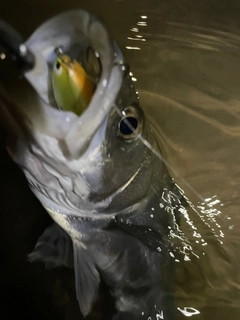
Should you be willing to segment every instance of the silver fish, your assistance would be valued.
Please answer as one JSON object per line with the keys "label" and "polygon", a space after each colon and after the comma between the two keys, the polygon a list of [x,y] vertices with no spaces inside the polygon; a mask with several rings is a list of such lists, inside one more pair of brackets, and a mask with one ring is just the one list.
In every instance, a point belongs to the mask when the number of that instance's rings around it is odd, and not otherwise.
{"label": "silver fish", "polygon": [[[172,289],[169,281],[173,276],[172,259],[169,254],[171,247],[170,234],[176,227],[179,216],[178,208],[181,204],[181,196],[165,166],[141,139],[147,141],[155,150],[160,151],[152,130],[141,108],[139,100],[131,81],[128,67],[117,45],[111,38],[103,22],[81,9],[60,14],[41,25],[24,44],[18,37],[13,37],[14,31],[0,24],[0,47],[5,51],[6,59],[1,61],[0,90],[0,101],[2,117],[9,132],[8,149],[12,158],[22,169],[29,183],[31,189],[53,219],[55,223],[44,232],[30,256],[30,261],[43,261],[49,266],[74,266],[77,296],[81,310],[84,316],[88,314],[97,298],[101,279],[106,283],[115,299],[117,312],[112,319],[174,319],[175,315]],[[57,109],[51,84],[51,73],[58,50],[68,53],[82,64],[95,80],[96,90],[86,111],[80,115]]]}

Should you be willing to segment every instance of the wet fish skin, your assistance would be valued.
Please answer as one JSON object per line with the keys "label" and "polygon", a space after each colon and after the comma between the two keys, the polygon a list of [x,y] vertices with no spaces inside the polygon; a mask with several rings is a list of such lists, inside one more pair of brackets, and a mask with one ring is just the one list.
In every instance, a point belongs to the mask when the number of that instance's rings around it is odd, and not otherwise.
{"label": "wet fish skin", "polygon": [[[169,240],[169,230],[174,230],[178,213],[177,209],[181,204],[175,185],[162,162],[138,139],[129,140],[119,136],[119,124],[122,120],[122,115],[117,111],[126,112],[131,107],[137,120],[142,123],[141,135],[155,148],[159,150],[151,128],[141,108],[129,75],[125,70],[121,53],[109,36],[103,24],[84,11],[80,10],[63,14],[47,22],[36,31],[26,44],[36,57],[36,68],[24,75],[31,87],[17,76],[13,79],[18,87],[24,86],[18,96],[11,96],[5,79],[1,79],[0,99],[3,113],[11,124],[12,134],[8,146],[11,156],[24,172],[34,193],[56,223],[44,232],[30,257],[30,261],[44,261],[48,267],[61,265],[74,266],[77,298],[84,316],[88,314],[97,298],[100,280],[105,281],[116,300],[117,313],[113,319],[155,319],[158,313],[164,313],[164,319],[173,320],[175,316],[174,305],[170,282],[173,278],[173,260],[170,256],[171,244]],[[82,38],[79,49],[86,48],[84,41],[89,42],[99,54],[102,65],[102,74],[98,87],[86,112],[80,117],[51,107],[53,94],[48,87],[48,69],[54,59],[46,53],[54,39],[54,48],[62,43],[69,49],[73,48],[64,33],[64,25],[68,26],[69,36],[75,38],[76,28]],[[28,100],[20,98],[22,93]]]}

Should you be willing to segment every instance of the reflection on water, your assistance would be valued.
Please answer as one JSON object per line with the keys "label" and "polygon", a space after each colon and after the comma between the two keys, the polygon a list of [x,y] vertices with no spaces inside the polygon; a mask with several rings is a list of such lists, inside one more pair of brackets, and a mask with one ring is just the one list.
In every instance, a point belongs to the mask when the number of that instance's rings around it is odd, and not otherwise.
{"label": "reflection on water", "polygon": [[197,310],[191,307],[185,307],[182,309],[178,307],[177,309],[184,315],[187,317],[191,317],[191,316],[200,314],[201,313]]}
{"label": "reflection on water", "polygon": [[[239,301],[240,297],[239,291],[240,279],[239,269],[240,257],[239,242],[240,224],[239,216],[240,202],[239,198],[240,170],[239,158],[240,150],[240,27],[238,14],[231,3],[208,1],[194,4],[190,1],[167,3],[152,0],[146,1],[76,1],[70,3],[51,1],[51,8],[46,1],[36,1],[36,7],[32,9],[29,1],[18,9],[18,1],[14,12],[6,5],[1,11],[3,17],[28,35],[39,23],[59,11],[75,7],[80,5],[102,16],[107,22],[114,36],[123,50],[131,68],[131,75],[140,96],[141,103],[153,124],[165,158],[175,171],[171,173],[190,201],[188,208],[181,207],[182,216],[178,234],[171,232],[171,238],[175,245],[176,252],[171,252],[176,263],[176,304],[179,319],[192,316],[198,319],[240,319]],[[174,211],[168,198],[164,200],[169,203],[169,212]],[[188,188],[184,181],[190,184],[195,192]],[[29,9],[35,12],[31,17],[28,13]],[[159,314],[157,320],[164,316]],[[0,59],[5,59],[1,54]]]}

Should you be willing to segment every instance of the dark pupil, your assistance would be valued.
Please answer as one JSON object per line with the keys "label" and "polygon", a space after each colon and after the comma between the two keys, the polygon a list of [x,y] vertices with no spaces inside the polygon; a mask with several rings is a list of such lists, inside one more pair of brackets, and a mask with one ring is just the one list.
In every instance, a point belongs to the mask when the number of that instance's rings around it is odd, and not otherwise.
{"label": "dark pupil", "polygon": [[56,69],[59,69],[60,67],[60,63],[58,61],[56,64]]}
{"label": "dark pupil", "polygon": [[121,134],[125,135],[129,135],[133,133],[136,129],[138,125],[138,122],[136,118],[132,117],[127,117],[123,119],[120,124],[120,130]]}

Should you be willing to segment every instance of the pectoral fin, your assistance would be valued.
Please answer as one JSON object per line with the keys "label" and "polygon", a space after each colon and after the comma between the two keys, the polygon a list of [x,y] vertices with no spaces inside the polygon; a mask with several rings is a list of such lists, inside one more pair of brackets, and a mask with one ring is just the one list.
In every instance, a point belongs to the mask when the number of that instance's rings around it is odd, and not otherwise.
{"label": "pectoral fin", "polygon": [[100,281],[100,276],[95,264],[93,256],[89,252],[83,248],[77,243],[73,243],[74,259],[75,281],[76,293],[77,297],[81,311],[84,316],[88,315],[91,310],[92,306],[98,297],[98,292]]}
{"label": "pectoral fin", "polygon": [[30,262],[35,262],[39,261],[45,263],[46,268],[52,268],[57,267],[62,265],[69,267],[73,267],[73,254],[72,243],[71,239],[59,226],[54,223],[54,224],[47,228],[38,240],[37,244],[34,249],[32,253],[28,256]]}

